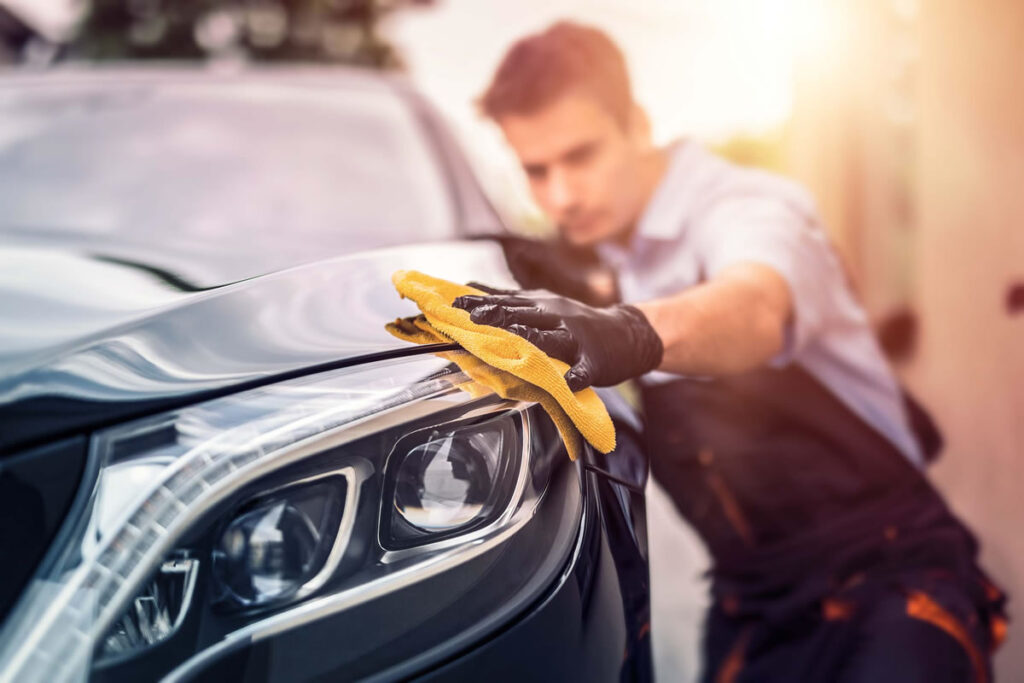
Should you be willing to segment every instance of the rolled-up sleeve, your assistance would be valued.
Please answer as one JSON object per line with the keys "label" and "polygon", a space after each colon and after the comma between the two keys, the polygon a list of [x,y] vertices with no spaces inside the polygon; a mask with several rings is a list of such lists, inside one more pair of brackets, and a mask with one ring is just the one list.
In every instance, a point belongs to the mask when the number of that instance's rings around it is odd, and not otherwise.
{"label": "rolled-up sleeve", "polygon": [[829,298],[835,295],[836,288],[845,286],[841,268],[822,230],[804,214],[780,199],[768,197],[726,199],[710,210],[696,226],[697,248],[706,274],[710,279],[729,266],[746,262],[758,263],[771,267],[788,283],[792,298],[793,314],[787,325],[783,350],[771,361],[771,365],[778,367],[788,364],[822,331],[827,322],[831,304]]}

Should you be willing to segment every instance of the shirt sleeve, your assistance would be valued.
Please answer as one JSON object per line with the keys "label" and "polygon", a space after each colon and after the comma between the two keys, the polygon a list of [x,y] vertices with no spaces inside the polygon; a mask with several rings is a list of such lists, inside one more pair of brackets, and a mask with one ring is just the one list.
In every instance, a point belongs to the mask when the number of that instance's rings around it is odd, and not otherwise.
{"label": "shirt sleeve", "polygon": [[769,364],[776,367],[787,366],[825,327],[831,306],[830,298],[836,296],[836,287],[846,287],[841,268],[822,230],[806,216],[780,199],[767,197],[726,199],[708,212],[698,226],[698,248],[706,275],[711,278],[729,266],[745,262],[759,263],[770,267],[783,277],[790,289],[793,306],[793,315],[787,325],[783,349]]}

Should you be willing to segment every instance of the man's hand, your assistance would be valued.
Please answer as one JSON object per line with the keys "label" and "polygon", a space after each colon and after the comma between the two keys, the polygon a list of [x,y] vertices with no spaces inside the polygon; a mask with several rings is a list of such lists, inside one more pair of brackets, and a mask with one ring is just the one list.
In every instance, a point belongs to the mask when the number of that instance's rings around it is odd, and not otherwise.
{"label": "man's hand", "polygon": [[503,328],[528,340],[549,355],[571,365],[565,376],[570,389],[576,391],[592,385],[609,386],[641,375],[657,367],[661,363],[663,352],[662,342],[644,315],[635,307],[621,304],[606,308],[598,308],[542,290],[515,292],[492,290],[472,284],[493,294],[485,296],[464,296],[456,298],[453,305],[469,312],[473,322]]}

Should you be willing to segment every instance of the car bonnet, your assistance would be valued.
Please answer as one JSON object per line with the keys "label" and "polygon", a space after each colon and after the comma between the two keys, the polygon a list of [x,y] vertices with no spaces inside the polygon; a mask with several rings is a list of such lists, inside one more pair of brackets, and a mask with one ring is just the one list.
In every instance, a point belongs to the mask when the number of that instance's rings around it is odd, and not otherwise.
{"label": "car bonnet", "polygon": [[389,280],[395,269],[415,269],[455,281],[479,280],[499,286],[515,286],[497,244],[477,241],[396,247],[325,260],[214,288],[203,289],[184,287],[166,270],[52,250],[15,254],[21,272],[7,271],[0,284],[0,455],[13,453],[23,447],[266,382],[282,376],[399,354],[424,352],[390,336],[383,327],[387,321],[417,312],[412,302],[400,300]]}

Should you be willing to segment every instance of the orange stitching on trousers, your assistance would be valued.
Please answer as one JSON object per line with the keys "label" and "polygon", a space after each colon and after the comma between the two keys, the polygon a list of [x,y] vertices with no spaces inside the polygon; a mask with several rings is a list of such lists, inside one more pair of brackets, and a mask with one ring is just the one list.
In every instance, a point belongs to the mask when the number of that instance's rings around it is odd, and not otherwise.
{"label": "orange stitching on trousers", "polygon": [[822,616],[825,621],[838,621],[849,620],[854,614],[856,607],[852,601],[830,597],[822,600]]}
{"label": "orange stitching on trousers", "polygon": [[723,509],[724,514],[739,536],[749,545],[753,545],[754,537],[752,529],[737,500],[720,475],[715,472],[707,472],[707,478],[708,484],[718,499]]}
{"label": "orange stitching on trousers", "polygon": [[991,619],[990,629],[992,636],[992,645],[990,653],[994,653],[1003,643],[1007,637],[1008,629],[1008,619],[998,616],[993,616]]}
{"label": "orange stitching on trousers", "polygon": [[[990,617],[990,632],[992,639],[989,653],[992,654],[1002,645],[1006,638],[1008,630],[1008,620],[1004,617],[997,614]],[[996,604],[1000,603],[1004,600],[1004,596],[1001,590],[994,584],[986,578],[982,577],[981,581],[987,600],[991,603]]]}
{"label": "orange stitching on trousers", "polygon": [[715,678],[715,683],[734,683],[737,679],[739,674],[744,666],[746,650],[752,631],[752,627],[748,626],[739,636],[726,658],[723,661]]}
{"label": "orange stitching on trousers", "polygon": [[966,652],[971,662],[977,683],[988,683],[987,668],[983,657],[962,623],[926,593],[919,591],[908,592],[906,611],[908,616],[932,624],[954,638],[957,642]]}

